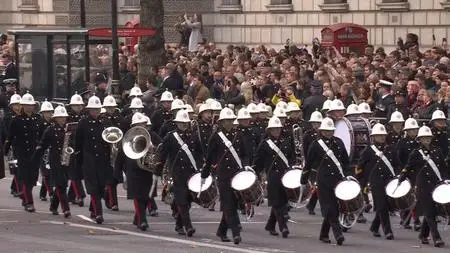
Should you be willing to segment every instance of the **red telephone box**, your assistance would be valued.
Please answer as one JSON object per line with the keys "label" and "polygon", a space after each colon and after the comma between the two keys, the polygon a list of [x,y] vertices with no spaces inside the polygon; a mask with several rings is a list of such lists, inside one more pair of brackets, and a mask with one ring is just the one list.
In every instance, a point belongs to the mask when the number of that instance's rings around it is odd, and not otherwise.
{"label": "red telephone box", "polygon": [[364,27],[360,25],[351,23],[340,23],[336,24],[330,25],[322,29],[321,33],[322,37],[321,46],[324,48],[328,48],[334,46],[338,49],[341,54],[345,55],[351,53],[355,53],[358,55],[363,55],[365,47],[368,45],[367,32],[369,31]]}
{"label": "red telephone box", "polygon": [[[139,37],[128,37],[126,38],[125,39],[125,45],[129,47],[131,52],[134,53],[135,53],[134,46],[138,44],[139,40]],[[139,20],[133,20],[125,22],[125,26],[127,28],[138,28],[140,23]]]}

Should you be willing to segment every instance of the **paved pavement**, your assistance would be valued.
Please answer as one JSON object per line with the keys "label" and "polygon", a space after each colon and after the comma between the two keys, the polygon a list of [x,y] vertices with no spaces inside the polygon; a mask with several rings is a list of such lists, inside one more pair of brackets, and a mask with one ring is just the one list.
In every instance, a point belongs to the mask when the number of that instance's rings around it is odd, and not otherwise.
{"label": "paved pavement", "polygon": [[[197,232],[192,238],[177,235],[174,231],[174,221],[170,214],[169,206],[158,201],[160,217],[149,217],[150,230],[146,232],[142,232],[132,225],[133,211],[132,203],[124,197],[125,193],[119,185],[119,212],[105,211],[105,224],[97,225],[88,218],[89,214],[87,207],[71,206],[72,218],[66,219],[62,216],[53,216],[48,212],[49,203],[37,199],[39,187],[35,187],[34,191],[37,213],[26,213],[21,207],[19,199],[12,197],[9,193],[10,178],[0,180],[0,238],[1,252],[16,253],[48,253],[64,252],[77,253],[117,253],[121,252],[170,253],[217,253],[221,252],[264,253],[289,253],[294,252],[307,253],[391,253],[448,252],[448,248],[438,249],[425,245],[420,245],[417,239],[417,233],[412,231],[400,228],[398,216],[392,218],[395,237],[395,241],[388,241],[382,238],[374,238],[368,230],[369,224],[358,224],[345,234],[346,240],[343,247],[332,244],[324,244],[317,240],[321,222],[320,215],[310,216],[303,210],[295,210],[290,213],[292,221],[288,224],[291,233],[288,239],[268,235],[264,228],[269,209],[266,205],[256,208],[256,214],[252,221],[243,222],[242,243],[237,246],[231,243],[221,243],[215,235],[220,217],[219,211],[211,212],[195,205],[191,211],[192,219]],[[450,231],[440,227],[444,241],[450,243]],[[368,219],[372,220],[373,214],[367,214]]]}

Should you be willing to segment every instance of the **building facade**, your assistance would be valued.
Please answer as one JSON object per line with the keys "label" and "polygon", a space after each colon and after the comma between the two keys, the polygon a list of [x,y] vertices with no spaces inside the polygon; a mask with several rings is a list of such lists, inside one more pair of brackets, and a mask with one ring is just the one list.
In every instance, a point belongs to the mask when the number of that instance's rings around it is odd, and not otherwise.
{"label": "building facade", "polygon": [[[165,33],[167,42],[176,43],[179,39],[174,27],[177,18],[185,12],[189,14],[196,13],[202,13],[203,21],[204,37],[211,41],[215,41],[220,47],[229,44],[244,44],[253,46],[263,44],[277,48],[282,47],[288,38],[298,45],[310,44],[314,37],[320,38],[320,30],[330,24],[349,22],[365,26],[368,30],[369,43],[378,46],[383,46],[389,50],[394,48],[398,37],[405,38],[407,33],[416,33],[420,39],[421,47],[432,47],[434,33],[437,45],[441,44],[443,38],[450,38],[450,0],[165,0]],[[13,27],[40,26],[59,26],[63,27],[79,25],[79,0],[4,0],[0,12],[0,29],[4,30]],[[85,0],[87,7],[87,26],[92,27],[109,26],[111,22],[109,0]],[[119,25],[123,25],[129,20],[138,18],[139,8],[139,0],[119,0]]]}

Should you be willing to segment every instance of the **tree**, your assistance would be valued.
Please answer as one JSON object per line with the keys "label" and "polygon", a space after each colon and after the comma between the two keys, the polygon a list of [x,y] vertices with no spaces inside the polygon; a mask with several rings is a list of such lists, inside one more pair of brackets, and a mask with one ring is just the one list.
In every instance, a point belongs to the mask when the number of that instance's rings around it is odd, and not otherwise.
{"label": "tree", "polygon": [[141,37],[139,42],[138,55],[139,56],[138,63],[138,83],[140,87],[145,87],[147,80],[151,73],[151,67],[156,67],[164,65],[167,61],[166,56],[164,34],[164,11],[163,0],[140,0],[140,27],[152,27],[157,31],[154,37]]}

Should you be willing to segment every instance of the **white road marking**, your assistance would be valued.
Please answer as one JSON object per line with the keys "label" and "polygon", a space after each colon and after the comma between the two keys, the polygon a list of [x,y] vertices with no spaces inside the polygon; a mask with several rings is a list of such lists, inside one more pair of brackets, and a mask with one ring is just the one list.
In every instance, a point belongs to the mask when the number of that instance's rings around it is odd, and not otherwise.
{"label": "white road marking", "polygon": [[[174,222],[153,222],[149,221],[149,225],[153,225],[151,224],[158,225],[174,225]],[[207,221],[201,222],[202,221],[196,222],[194,220],[193,224],[220,224],[220,222],[211,221]],[[130,222],[108,222],[108,224],[121,225],[128,225],[132,223]],[[264,224],[267,222],[259,222],[256,221],[252,222],[241,222],[241,224]]]}
{"label": "white road marking", "polygon": [[[216,249],[229,251],[233,252],[250,253],[269,253],[271,252],[265,251],[256,250],[234,247],[217,244],[200,242],[191,240],[187,240],[155,235],[140,233],[126,230],[114,229],[103,227],[87,225],[80,224],[68,222],[64,225],[67,225],[73,227],[88,229],[102,231],[109,231],[107,232],[122,234],[147,238],[158,240],[165,241],[199,247],[212,248]],[[61,225],[61,222],[50,222],[48,222],[52,224]],[[270,250],[273,252],[278,252],[276,251]]]}
{"label": "white road marking", "polygon": [[6,221],[0,221],[0,223],[18,223],[18,221],[8,221],[4,220]]}
{"label": "white road marking", "polygon": [[24,210],[10,209],[0,209],[0,212],[21,212]]}
{"label": "white road marking", "polygon": [[92,223],[96,223],[96,222],[92,220],[93,219],[87,217],[84,215],[75,215],[78,217],[84,220]]}

